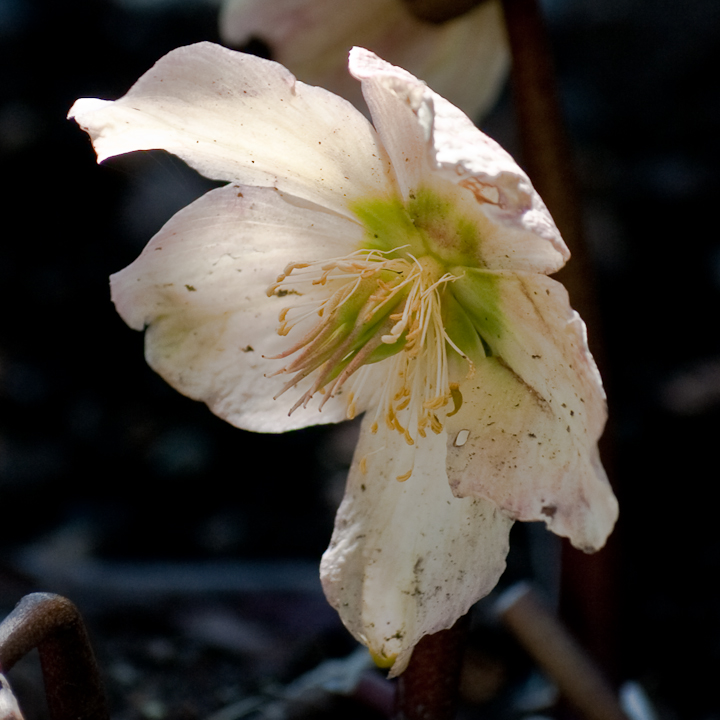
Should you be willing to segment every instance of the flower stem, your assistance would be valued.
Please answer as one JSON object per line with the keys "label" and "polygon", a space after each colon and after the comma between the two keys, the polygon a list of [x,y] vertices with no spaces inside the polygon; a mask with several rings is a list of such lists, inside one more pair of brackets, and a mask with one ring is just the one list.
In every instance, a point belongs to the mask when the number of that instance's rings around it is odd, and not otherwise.
{"label": "flower stem", "polygon": [[[558,273],[555,278],[567,287],[573,306],[590,327],[597,326],[595,295],[583,234],[581,204],[571,151],[565,130],[556,86],[554,68],[545,26],[537,0],[503,0],[507,30],[512,52],[512,75],[513,93],[522,149],[523,163],[533,184],[547,206],[572,254],[572,265],[569,271]],[[598,350],[591,348],[596,358]]]}
{"label": "flower stem", "polygon": [[414,650],[408,667],[399,678],[396,698],[394,720],[452,720],[456,712],[459,682],[470,616],[466,615],[458,620],[453,627],[424,637],[419,641]]}

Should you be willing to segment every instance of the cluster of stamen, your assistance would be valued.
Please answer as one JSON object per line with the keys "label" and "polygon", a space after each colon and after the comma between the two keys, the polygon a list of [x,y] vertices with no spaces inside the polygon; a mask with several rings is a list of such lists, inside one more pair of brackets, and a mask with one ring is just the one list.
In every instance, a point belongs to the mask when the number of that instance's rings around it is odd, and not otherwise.
{"label": "cluster of stamen", "polygon": [[[357,412],[357,399],[367,392],[373,392],[374,417],[372,429],[376,433],[381,422],[403,435],[408,444],[413,445],[418,436],[425,437],[428,429],[438,434],[443,428],[437,412],[452,402],[450,415],[457,411],[461,402],[458,386],[449,379],[448,346],[470,362],[449,337],[443,325],[441,301],[446,284],[457,279],[430,256],[417,258],[399,248],[387,253],[377,250],[360,250],[345,257],[322,261],[290,264],[267,291],[268,295],[284,296],[291,290],[302,295],[304,286],[324,286],[328,291],[324,301],[284,308],[280,313],[278,333],[285,336],[297,325],[315,314],[319,319],[301,339],[274,359],[296,356],[276,374],[288,373],[293,375],[276,398],[312,374],[312,384],[289,411],[306,406],[317,392],[323,395],[318,409],[348,386],[347,417],[352,418]],[[379,389],[373,365],[380,361],[386,369]]]}

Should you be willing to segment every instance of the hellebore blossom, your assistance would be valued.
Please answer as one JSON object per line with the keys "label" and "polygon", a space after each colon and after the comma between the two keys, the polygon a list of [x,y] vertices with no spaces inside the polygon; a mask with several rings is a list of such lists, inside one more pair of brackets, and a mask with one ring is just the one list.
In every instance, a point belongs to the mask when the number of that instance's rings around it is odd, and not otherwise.
{"label": "hellebore blossom", "polygon": [[329,89],[359,106],[363,104],[359,86],[347,71],[347,52],[354,44],[368,48],[387,60],[412,72],[473,118],[489,109],[499,94],[509,66],[509,51],[500,0],[487,0],[460,17],[441,24],[420,21],[411,13],[403,0],[366,0],[362,2],[344,3],[333,0],[225,0],[220,16],[220,35],[226,44],[239,47],[256,37],[269,44],[273,58],[291,70],[300,80]]}
{"label": "hellebore blossom", "polygon": [[518,165],[460,111],[411,75],[358,47],[350,53],[349,72],[360,81],[375,126],[346,101],[322,89],[300,83],[279,64],[203,43],[169,52],[118,101],[79,99],[69,114],[91,135],[99,160],[134,150],[164,147],[205,175],[230,183],[207,193],[168,221],[133,264],[112,277],[112,297],[121,316],[133,328],[146,331],[146,359],[170,384],[239,428],[273,433],[365,414],[345,494],[320,572],[326,595],[350,631],[395,675],[405,669],[414,645],[424,635],[450,626],[496,583],[504,568],[512,521],[541,521],[586,552],[601,548],[617,517],[617,505],[599,460],[597,442],[607,417],[602,383],[586,344],[585,329],[561,285],[546,276],[563,266],[569,254],[545,206]]}

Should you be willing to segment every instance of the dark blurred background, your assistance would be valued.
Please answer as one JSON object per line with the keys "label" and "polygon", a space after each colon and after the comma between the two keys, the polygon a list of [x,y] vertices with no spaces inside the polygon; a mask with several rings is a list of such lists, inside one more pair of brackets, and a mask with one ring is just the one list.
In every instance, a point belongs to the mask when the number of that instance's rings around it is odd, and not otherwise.
{"label": "dark blurred background", "polygon": [[[164,384],[143,362],[141,334],[128,330],[110,304],[107,277],[133,260],[153,233],[175,212],[213,185],[160,151],[138,154],[97,166],[87,136],[64,117],[76,97],[118,98],[157,59],[176,46],[202,40],[218,41],[217,3],[193,0],[0,0],[0,149],[5,227],[0,245],[0,611],[4,616],[27,588],[77,592],[77,603],[92,616],[103,582],[125,583],[119,570],[152,561],[165,568],[223,562],[257,572],[258,594],[244,597],[243,628],[272,628],[255,638],[255,655],[287,674],[353,648],[317,591],[316,565],[327,543],[354,441],[352,426],[313,428],[282,436],[251,435],[232,428]],[[614,449],[614,479],[622,508],[610,560],[603,565],[618,610],[609,629],[617,640],[611,675],[642,681],[665,719],[720,720],[717,679],[720,668],[720,538],[716,517],[720,404],[720,342],[718,334],[720,243],[717,230],[720,146],[720,4],[715,0],[545,0],[562,97],[585,198],[585,222],[598,289]],[[121,707],[123,691],[138,698],[132,674],[133,633],[146,625],[171,648],[143,639],[144,655],[182,674],[180,628],[188,629],[186,606],[163,617],[167,592],[152,611],[150,594],[137,601],[147,615],[123,622],[125,606],[95,631]],[[195,717],[234,698],[230,671],[202,709],[187,701],[184,712],[139,700],[117,717]],[[512,151],[517,149],[510,91],[506,90],[486,129]],[[524,548],[533,542],[519,531],[510,580],[534,571]],[[286,636],[302,640],[293,661],[272,665]],[[111,568],[113,581],[73,576],[73,567]],[[121,628],[104,642],[103,627]],[[173,625],[170,642],[157,628]],[[219,581],[204,577],[211,596]],[[127,641],[118,661],[112,647]]]}

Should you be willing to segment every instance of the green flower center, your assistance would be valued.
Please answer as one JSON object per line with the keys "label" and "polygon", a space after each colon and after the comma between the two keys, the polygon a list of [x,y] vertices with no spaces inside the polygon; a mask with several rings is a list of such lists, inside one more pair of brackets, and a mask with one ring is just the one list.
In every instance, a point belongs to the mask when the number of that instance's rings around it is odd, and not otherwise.
{"label": "green flower center", "polygon": [[366,232],[364,247],[388,253],[390,257],[397,256],[433,257],[446,266],[481,267],[478,257],[478,250],[481,240],[476,223],[462,215],[455,205],[430,189],[421,189],[412,195],[406,204],[399,199],[374,199],[358,201],[351,208],[364,225]]}
{"label": "green flower center", "polygon": [[[312,376],[312,384],[289,411],[306,406],[316,393],[324,394],[319,406],[341,393],[352,376],[347,415],[352,418],[357,412],[357,397],[370,390],[378,396],[374,431],[380,422],[403,434],[408,443],[413,445],[418,435],[424,437],[428,428],[438,434],[442,429],[442,417],[456,413],[462,401],[458,383],[474,371],[474,363],[488,354],[489,348],[478,332],[474,313],[468,313],[465,307],[471,294],[462,291],[460,301],[451,288],[457,282],[466,287],[465,275],[485,274],[478,259],[479,233],[475,224],[461,215],[453,204],[429,190],[421,190],[404,205],[400,200],[364,200],[351,207],[366,230],[362,247],[345,257],[315,262],[291,263],[268,290],[268,295],[285,295],[289,286],[296,287],[305,282],[328,289],[325,299],[308,309],[298,306],[286,308],[280,313],[278,333],[285,336],[300,322],[314,314],[318,317],[313,327],[276,359],[294,357],[279,372],[293,375],[280,394]],[[380,388],[370,380],[370,367],[384,360],[386,373]]]}

